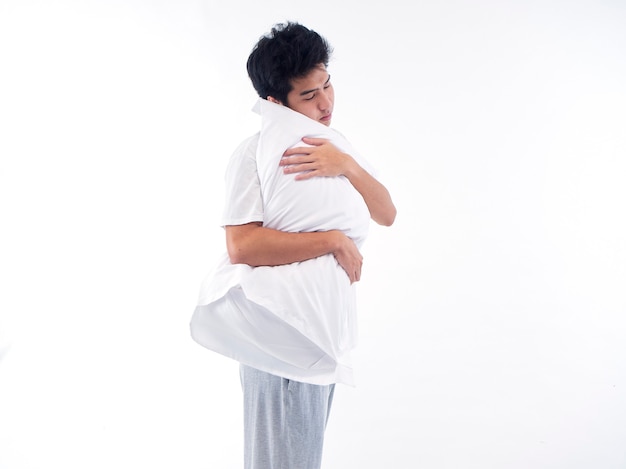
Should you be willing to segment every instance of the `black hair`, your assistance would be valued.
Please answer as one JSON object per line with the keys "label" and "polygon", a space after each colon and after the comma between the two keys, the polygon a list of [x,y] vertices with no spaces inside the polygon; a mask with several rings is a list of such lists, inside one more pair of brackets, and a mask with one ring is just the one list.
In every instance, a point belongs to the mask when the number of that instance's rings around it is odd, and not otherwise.
{"label": "black hair", "polygon": [[275,24],[269,33],[261,37],[253,49],[247,61],[247,71],[254,87],[260,97],[264,99],[270,96],[287,105],[287,95],[292,89],[291,80],[303,77],[320,64],[327,66],[332,52],[330,44],[316,32],[294,22]]}

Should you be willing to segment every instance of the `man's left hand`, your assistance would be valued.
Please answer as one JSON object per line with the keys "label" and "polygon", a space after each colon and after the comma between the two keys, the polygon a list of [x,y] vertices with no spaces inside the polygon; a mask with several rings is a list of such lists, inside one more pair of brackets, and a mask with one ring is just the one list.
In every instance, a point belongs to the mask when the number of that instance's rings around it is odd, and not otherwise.
{"label": "man's left hand", "polygon": [[303,180],[315,177],[334,177],[346,174],[355,162],[351,156],[342,152],[327,139],[303,137],[302,141],[306,144],[312,146],[289,148],[284,154],[279,164],[285,168],[283,170],[285,174],[297,174],[295,180]]}

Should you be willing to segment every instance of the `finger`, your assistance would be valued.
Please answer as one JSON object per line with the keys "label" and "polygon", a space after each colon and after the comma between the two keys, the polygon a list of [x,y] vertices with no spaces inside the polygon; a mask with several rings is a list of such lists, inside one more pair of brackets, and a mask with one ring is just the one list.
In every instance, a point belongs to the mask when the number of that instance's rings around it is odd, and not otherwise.
{"label": "finger", "polygon": [[351,284],[355,282],[356,280],[355,272],[351,271],[348,275],[350,283]]}
{"label": "finger", "polygon": [[306,144],[318,146],[328,142],[329,141],[328,139],[320,138],[307,137],[303,137],[302,140]]}
{"label": "finger", "polygon": [[293,162],[291,163],[286,163],[280,166],[284,166],[283,171],[286,173],[295,173],[315,169],[314,165],[308,162],[302,163]]}
{"label": "finger", "polygon": [[297,174],[294,179],[298,181],[300,181],[310,179],[317,176],[316,172],[313,170],[305,170],[307,171],[302,171]]}
{"label": "finger", "polygon": [[351,283],[354,283],[360,281],[360,273],[358,272],[354,272],[351,279]]}
{"label": "finger", "polygon": [[303,155],[307,155],[311,152],[313,147],[294,147],[286,150],[283,154],[283,156]]}
{"label": "finger", "polygon": [[283,156],[279,162],[279,166],[289,166],[309,164],[315,161],[309,156]]}

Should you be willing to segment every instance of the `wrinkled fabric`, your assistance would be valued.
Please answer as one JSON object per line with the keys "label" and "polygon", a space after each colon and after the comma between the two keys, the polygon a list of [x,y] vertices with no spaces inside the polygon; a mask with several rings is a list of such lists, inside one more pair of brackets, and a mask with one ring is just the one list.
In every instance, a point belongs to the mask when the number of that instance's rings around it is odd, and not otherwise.
{"label": "wrinkled fabric", "polygon": [[[354,381],[349,355],[356,344],[357,328],[355,287],[332,254],[301,262],[278,266],[251,267],[243,264],[232,265],[225,252],[219,263],[204,281],[191,323],[192,337],[203,346],[260,370],[287,378],[314,384],[343,383],[353,385]],[[285,107],[260,99],[254,110],[261,115],[261,128],[256,157],[264,209],[263,226],[283,231],[302,232],[341,230],[361,247],[367,235],[370,216],[364,200],[345,177],[319,177],[297,182],[294,175],[285,175],[279,164],[285,149],[305,145],[300,139],[305,136],[330,139],[335,146],[352,156],[366,170],[371,171],[369,166],[340,133]]]}

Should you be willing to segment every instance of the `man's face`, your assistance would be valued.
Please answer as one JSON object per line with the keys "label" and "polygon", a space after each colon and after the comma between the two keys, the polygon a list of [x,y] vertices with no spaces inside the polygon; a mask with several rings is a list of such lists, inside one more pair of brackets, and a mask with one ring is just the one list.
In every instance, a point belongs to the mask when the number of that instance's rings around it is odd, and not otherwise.
{"label": "man's face", "polygon": [[303,77],[291,81],[292,89],[287,96],[287,103],[283,103],[293,110],[302,114],[329,127],[331,123],[334,100],[334,91],[330,81],[330,77],[324,65],[320,64]]}

